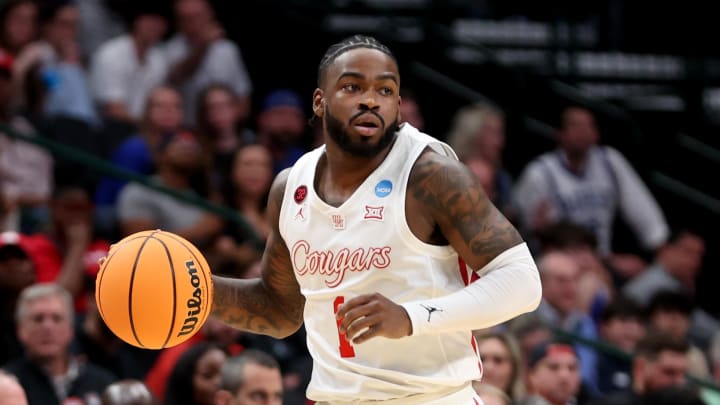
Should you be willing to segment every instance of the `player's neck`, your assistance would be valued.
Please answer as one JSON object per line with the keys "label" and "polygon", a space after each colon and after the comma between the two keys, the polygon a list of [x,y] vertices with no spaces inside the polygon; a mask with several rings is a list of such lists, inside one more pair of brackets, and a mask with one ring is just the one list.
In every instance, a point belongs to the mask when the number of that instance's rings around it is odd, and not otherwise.
{"label": "player's neck", "polygon": [[349,154],[335,145],[327,144],[326,153],[321,159],[318,169],[319,175],[329,181],[336,187],[346,189],[353,189],[360,185],[386,158],[392,146],[389,146],[375,157],[360,157]]}

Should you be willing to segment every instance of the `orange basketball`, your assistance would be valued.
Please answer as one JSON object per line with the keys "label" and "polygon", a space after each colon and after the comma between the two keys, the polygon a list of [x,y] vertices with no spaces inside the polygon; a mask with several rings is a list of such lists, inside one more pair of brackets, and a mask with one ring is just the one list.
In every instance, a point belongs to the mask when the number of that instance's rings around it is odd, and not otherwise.
{"label": "orange basketball", "polygon": [[213,294],[213,285],[210,269],[205,258],[192,243],[175,234],[160,230],[137,232],[124,238],[112,246],[106,257],[101,262],[96,281],[96,300],[99,313],[112,332],[125,342],[141,348],[158,349],[174,346],[192,337],[201,327],[209,316]]}

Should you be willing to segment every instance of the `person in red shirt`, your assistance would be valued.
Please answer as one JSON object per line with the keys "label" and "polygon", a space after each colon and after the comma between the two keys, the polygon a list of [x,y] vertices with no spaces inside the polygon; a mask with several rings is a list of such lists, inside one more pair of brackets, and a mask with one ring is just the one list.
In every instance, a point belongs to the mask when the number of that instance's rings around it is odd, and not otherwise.
{"label": "person in red shirt", "polygon": [[56,282],[68,290],[75,299],[75,310],[80,313],[84,313],[87,307],[87,299],[93,299],[95,279],[99,269],[98,261],[108,253],[111,242],[94,236],[93,227],[93,206],[88,192],[80,186],[69,185],[56,188],[50,206],[50,219],[47,231],[29,235],[22,235],[20,243],[26,248],[35,265],[38,282]]}

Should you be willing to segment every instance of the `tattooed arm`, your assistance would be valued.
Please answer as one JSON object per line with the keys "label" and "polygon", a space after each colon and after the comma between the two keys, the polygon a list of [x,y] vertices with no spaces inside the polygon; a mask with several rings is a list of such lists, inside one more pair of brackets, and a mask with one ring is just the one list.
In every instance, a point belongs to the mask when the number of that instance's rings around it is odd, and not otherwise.
{"label": "tattooed arm", "polygon": [[477,330],[493,326],[536,308],[540,300],[541,290],[538,271],[529,250],[514,227],[491,203],[474,175],[462,163],[427,150],[416,162],[409,179],[406,212],[413,212],[407,219],[411,230],[419,239],[432,244],[450,244],[471,268],[475,269],[481,278],[462,289],[445,296],[398,304],[378,294],[370,294],[353,298],[340,307],[337,316],[341,320],[341,329],[356,345],[376,336],[398,338],[409,335]]}
{"label": "tattooed arm", "polygon": [[293,272],[289,252],[279,232],[279,214],[287,177],[287,170],[278,175],[271,188],[267,210],[271,223],[271,231],[267,239],[265,251],[261,260],[261,279],[236,279],[213,276],[214,288],[213,316],[236,328],[255,333],[268,335],[278,338],[286,337],[298,330],[303,321],[302,317],[305,300],[301,293]]}
{"label": "tattooed arm", "polygon": [[[410,225],[417,236],[423,239],[423,235],[433,230],[436,240],[438,232],[446,241],[450,243],[472,269],[481,269],[502,252],[524,242],[516,229],[490,201],[476,177],[460,162],[427,150],[418,159],[411,173],[408,186],[409,204],[413,212],[424,213],[425,227]],[[426,240],[430,243],[441,243],[444,241]]]}

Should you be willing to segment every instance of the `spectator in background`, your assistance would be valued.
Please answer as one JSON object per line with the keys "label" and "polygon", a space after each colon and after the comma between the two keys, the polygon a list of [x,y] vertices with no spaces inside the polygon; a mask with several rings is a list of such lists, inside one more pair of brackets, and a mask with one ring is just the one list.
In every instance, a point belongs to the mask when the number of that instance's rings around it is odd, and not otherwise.
{"label": "spectator in background", "polygon": [[562,220],[549,226],[539,233],[538,238],[540,251],[544,253],[558,251],[566,253],[578,264],[580,271],[578,283],[578,291],[579,309],[588,314],[596,321],[609,301],[616,295],[612,274],[607,268],[599,254],[597,247],[597,242],[594,233],[579,225],[568,221]]}
{"label": "spectator in background", "polygon": [[306,150],[303,139],[306,132],[306,118],[301,98],[295,91],[286,89],[278,89],[267,94],[263,101],[261,110],[257,118],[257,142],[265,146],[270,150],[273,161],[273,175],[278,174],[281,170],[292,166],[295,162]]}
{"label": "spectator in background", "polygon": [[[649,333],[665,333],[679,340],[684,340],[688,339],[688,334],[691,314],[694,309],[694,303],[687,295],[681,292],[669,291],[660,291],[653,296],[647,308],[647,316],[649,324]],[[687,354],[688,358],[688,372],[693,376],[699,378],[706,379],[710,377],[710,372],[708,366],[708,361],[703,350],[690,342]]]}
{"label": "spectator in background", "polygon": [[[224,84],[232,88],[238,98],[237,109],[242,122],[250,115],[252,85],[239,49],[235,43],[225,37],[225,31],[215,16],[211,4],[206,0],[179,0],[174,4],[176,21],[179,32],[166,44],[166,56],[170,66],[168,80],[179,87],[183,96],[185,111],[195,111],[198,94],[210,84]],[[185,116],[189,124],[194,124],[194,116]]]}
{"label": "spectator in background", "polygon": [[425,129],[425,122],[423,113],[415,93],[410,88],[403,87],[400,91],[401,100],[399,113],[402,121],[408,123],[423,133]]}
{"label": "spectator in background", "polygon": [[94,98],[98,103],[103,116],[116,120],[137,122],[141,119],[149,93],[164,82],[167,72],[167,63],[163,52],[159,45],[167,30],[167,21],[162,9],[136,6],[137,10],[130,19],[130,32],[114,38],[102,44],[93,55],[91,67],[91,81]]}
{"label": "spectator in background", "polygon": [[605,308],[600,319],[599,330],[602,341],[621,351],[615,355],[602,351],[598,351],[598,388],[600,395],[606,395],[629,389],[631,384],[631,356],[635,351],[638,341],[644,337],[646,333],[643,310],[637,303],[619,296]]}
{"label": "spectator in background", "polygon": [[[641,305],[646,306],[655,294],[664,290],[682,292],[694,298],[696,294],[696,279],[702,268],[703,259],[705,254],[705,240],[699,235],[687,229],[683,229],[672,234],[667,242],[657,252],[652,263],[645,272],[627,283],[622,287],[622,293],[627,296],[638,301]],[[703,348],[707,347],[712,336],[720,327],[718,320],[703,309],[695,306],[691,315],[689,337],[694,343]]]}
{"label": "spectator in background", "polygon": [[639,341],[636,348],[635,356],[632,363],[632,385],[630,389],[617,393],[601,397],[593,401],[591,405],[637,405],[642,403],[642,396],[663,388],[684,384],[688,365],[687,351],[688,347],[687,341],[679,340],[665,334],[649,334]]}
{"label": "spectator in background", "polygon": [[110,247],[109,241],[96,237],[94,233],[93,220],[93,207],[89,193],[85,188],[77,185],[56,186],[50,206],[50,224],[44,231],[31,235],[33,257],[37,267],[37,281],[42,282],[54,282],[65,288],[75,299],[75,310],[82,315],[86,310],[88,300],[94,300],[93,294],[96,276],[99,270],[98,260],[107,255]]}
{"label": "spectator in background", "polygon": [[15,377],[0,369],[0,396],[1,397],[4,405],[28,405],[27,397],[23,388]]}
{"label": "spectator in background", "polygon": [[36,284],[25,289],[20,296],[17,306],[18,335],[24,348],[25,355],[6,364],[4,368],[17,377],[25,390],[30,404],[59,404],[74,400],[88,401],[92,397],[98,398],[107,386],[116,380],[115,376],[94,364],[80,362],[70,353],[70,345],[73,338],[73,310],[71,295],[57,284]]}
{"label": "spectator in background", "polygon": [[225,226],[225,230],[215,243],[212,255],[214,263],[211,267],[219,274],[236,274],[241,273],[253,262],[260,258],[260,252],[254,240],[264,242],[269,234],[270,225],[265,212],[268,196],[273,179],[273,168],[270,153],[265,146],[257,144],[251,144],[240,147],[235,153],[232,170],[228,176],[224,189],[224,204],[233,209],[246,221],[244,226],[228,221]]}
{"label": "spectator in background", "polygon": [[637,300],[643,305],[647,305],[656,293],[663,290],[681,291],[694,296],[696,279],[702,268],[703,258],[705,254],[705,241],[701,236],[688,230],[682,230],[672,234],[668,241],[658,249],[653,262],[645,272],[623,286],[623,293]]}
{"label": "spectator in background", "polygon": [[447,139],[449,144],[456,152],[461,161],[465,162],[471,159],[480,158],[484,160],[494,168],[495,197],[494,204],[505,212],[509,213],[510,194],[513,186],[513,181],[510,175],[503,167],[503,159],[502,154],[505,147],[505,117],[503,113],[498,107],[483,103],[477,103],[462,107],[455,113]]}
{"label": "spectator in background", "polygon": [[100,315],[95,299],[87,301],[87,310],[83,315],[78,317],[73,345],[73,351],[84,360],[105,368],[121,379],[142,379],[157,359],[160,351],[151,349],[145,349],[131,345],[117,337],[109,328]]}
{"label": "spectator in background", "polygon": [[23,289],[35,283],[36,279],[35,266],[29,253],[27,243],[27,238],[14,232],[2,232],[0,236],[0,368],[10,360],[22,356],[22,347],[17,335],[15,316],[17,300]]}
{"label": "spectator in background", "polygon": [[228,179],[227,175],[231,170],[236,150],[243,145],[253,142],[255,136],[253,132],[247,128],[239,109],[239,99],[232,88],[223,84],[214,84],[205,88],[200,94],[198,101],[196,118],[198,137],[205,151],[205,156],[209,158],[208,166],[212,171],[212,180],[214,187],[219,187]]}
{"label": "spectator in background", "polygon": [[[27,232],[34,231],[37,223],[47,218],[47,206],[54,180],[53,173],[54,162],[52,157],[47,151],[36,145],[13,137],[0,131],[0,202],[4,216],[1,230],[9,230]],[[12,101],[11,86],[13,71],[13,61],[11,55],[0,49],[0,121],[26,136],[35,136],[35,130],[27,119],[20,115],[13,114],[11,105]]]}
{"label": "spectator in background", "polygon": [[[83,63],[78,42],[78,32],[79,16],[77,7],[71,0],[58,0],[41,3],[40,18],[42,35],[40,40],[27,46],[17,57],[14,69],[18,79],[24,79],[26,71],[36,63],[40,63],[40,72],[47,89],[43,109],[44,113],[51,117],[66,117],[78,120],[92,126],[100,125],[100,120],[91,97],[86,70]],[[18,88],[23,88],[23,84],[19,83]]]}
{"label": "spectator in background", "polygon": [[502,390],[492,385],[477,380],[473,382],[473,387],[481,399],[484,405],[510,405],[514,404],[510,397]]}
{"label": "spectator in background", "polygon": [[659,205],[634,169],[621,153],[611,147],[598,145],[599,135],[594,116],[590,110],[572,105],[562,111],[562,126],[557,133],[557,148],[536,158],[526,166],[515,185],[513,203],[518,215],[519,226],[526,235],[531,236],[552,224],[563,219],[582,225],[595,234],[601,256],[610,261],[612,269],[618,272],[625,279],[634,277],[645,269],[645,263],[639,256],[632,254],[620,254],[612,251],[612,229],[615,215],[619,212],[640,239],[644,247],[652,251],[663,245],[669,235],[669,229]]}
{"label": "spectator in background", "polygon": [[[538,261],[538,267],[541,277],[543,298],[537,311],[538,315],[548,326],[558,328],[590,340],[597,340],[597,331],[594,323],[588,314],[580,309],[578,299],[578,287],[580,271],[579,265],[569,254],[559,251],[542,254]],[[592,348],[578,344],[575,349],[580,360],[580,371],[584,385],[594,394],[597,390],[597,353]]]}
{"label": "spectator in background", "polygon": [[249,405],[254,404],[281,405],[283,401],[283,389],[282,378],[278,362],[267,353],[257,350],[248,349],[239,354],[228,359],[222,367],[220,389],[215,396],[215,405]]}
{"label": "spectator in background", "polygon": [[141,381],[137,380],[126,379],[115,382],[108,386],[103,393],[100,405],[159,405],[159,403],[150,392],[146,386]]}
{"label": "spectator in background", "polygon": [[16,56],[29,44],[37,39],[38,31],[38,5],[36,0],[6,0],[0,7],[0,49],[6,52],[12,56]]}
{"label": "spectator in background", "polygon": [[[207,247],[221,231],[223,223],[219,217],[206,211],[202,208],[140,184],[132,183],[123,188],[118,199],[118,218],[123,236],[144,230],[161,229],[178,234],[194,243],[201,249]],[[166,135],[156,147],[157,159],[157,169],[152,177],[155,183],[179,192],[192,193],[199,197],[210,198],[201,148],[195,136],[186,132]]]}
{"label": "spectator in background", "polygon": [[478,352],[481,358],[483,366],[483,372],[482,383],[499,388],[514,404],[525,396],[525,387],[523,379],[525,378],[525,360],[522,356],[519,346],[512,334],[493,332],[477,336],[477,342]]}
{"label": "spectator in background", "polygon": [[[150,91],[140,127],[140,132],[128,138],[113,151],[110,162],[120,167],[142,175],[150,175],[155,169],[155,152],[158,144],[163,137],[181,131],[183,117],[182,102],[181,96],[177,90],[166,86],[160,86]],[[101,228],[113,228],[116,220],[116,206],[118,195],[127,182],[119,177],[105,176],[100,179],[95,191],[94,201],[97,206],[98,217],[95,219]]]}
{"label": "spectator in background", "polygon": [[189,339],[175,346],[167,348],[159,351],[157,359],[147,373],[145,377],[144,382],[154,395],[162,401],[165,397],[165,391],[170,374],[175,369],[179,358],[190,348],[200,343],[212,343],[220,347],[229,355],[236,355],[244,350],[244,346],[238,343],[241,332],[235,329],[210,316],[202,326],[200,330]]}
{"label": "spectator in background", "polygon": [[114,37],[121,35],[126,29],[122,16],[132,6],[139,3],[146,6],[156,0],[131,1],[123,0],[72,0],[77,6],[80,18],[79,31],[79,44],[84,59],[87,60],[104,43]]}
{"label": "spectator in background", "polygon": [[165,398],[163,402],[166,405],[214,405],[214,398],[220,388],[221,370],[227,358],[227,354],[219,347],[211,343],[202,342],[190,348],[182,354],[169,377],[165,391]]}
{"label": "spectator in background", "polygon": [[580,389],[579,357],[572,346],[565,343],[551,341],[542,343],[531,350],[528,360],[528,389],[531,394],[519,403],[522,405],[567,405],[575,403]]}

